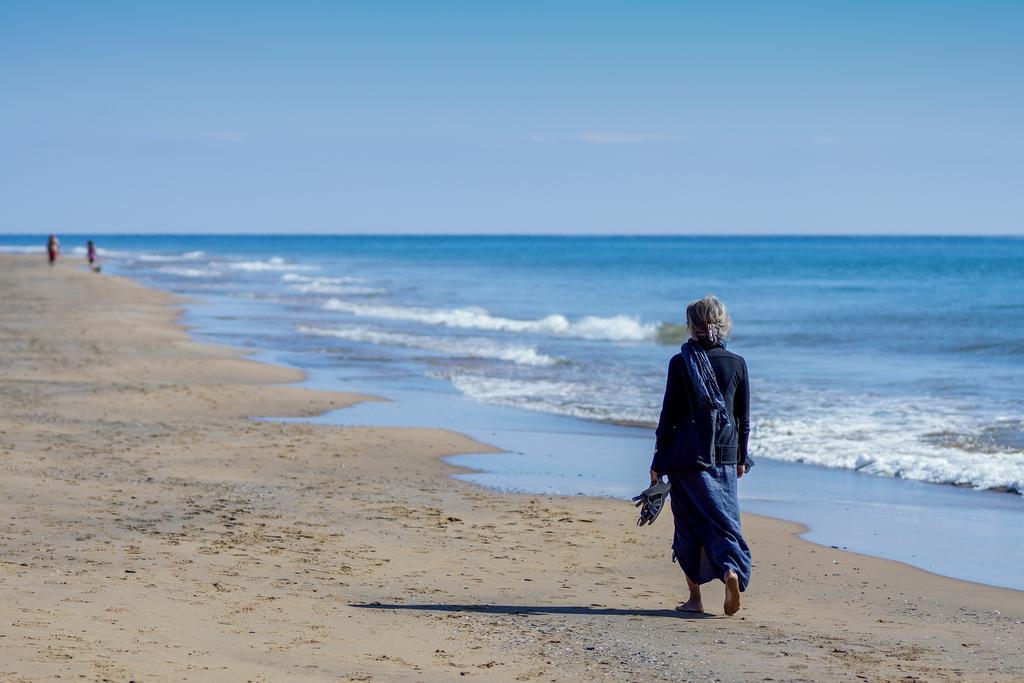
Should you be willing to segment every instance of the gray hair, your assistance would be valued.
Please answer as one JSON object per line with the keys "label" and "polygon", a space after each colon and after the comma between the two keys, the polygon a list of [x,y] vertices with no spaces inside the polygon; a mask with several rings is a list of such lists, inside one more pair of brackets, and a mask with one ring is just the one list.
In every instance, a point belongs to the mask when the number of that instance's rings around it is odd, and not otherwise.
{"label": "gray hair", "polygon": [[703,298],[693,301],[686,307],[686,321],[687,329],[691,337],[700,343],[715,344],[726,341],[730,336],[732,329],[732,322],[731,317],[724,303],[715,296],[709,295]]}

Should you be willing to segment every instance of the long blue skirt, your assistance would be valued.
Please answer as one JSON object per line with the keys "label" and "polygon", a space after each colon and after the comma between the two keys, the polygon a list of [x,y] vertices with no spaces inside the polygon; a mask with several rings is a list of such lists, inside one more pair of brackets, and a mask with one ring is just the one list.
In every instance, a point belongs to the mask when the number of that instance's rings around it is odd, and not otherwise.
{"label": "long blue skirt", "polygon": [[741,590],[745,590],[750,578],[752,559],[748,546],[742,535],[737,490],[736,465],[719,465],[707,470],[695,470],[668,475],[672,490],[670,498],[675,527],[673,546],[674,555],[688,578],[699,584],[722,578],[729,568],[736,572]]}

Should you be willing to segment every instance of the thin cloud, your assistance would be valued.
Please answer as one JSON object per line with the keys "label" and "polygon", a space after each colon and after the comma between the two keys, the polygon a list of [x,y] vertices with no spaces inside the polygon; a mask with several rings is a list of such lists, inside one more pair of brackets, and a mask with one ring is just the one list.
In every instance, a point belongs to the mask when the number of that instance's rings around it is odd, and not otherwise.
{"label": "thin cloud", "polygon": [[820,135],[812,138],[811,142],[816,145],[837,145],[842,144],[846,141],[842,137],[826,135]]}
{"label": "thin cloud", "polygon": [[244,138],[241,132],[234,130],[221,130],[203,134],[201,138],[209,141],[230,144],[237,144],[243,142]]}
{"label": "thin cloud", "polygon": [[647,133],[616,131],[586,131],[578,134],[568,136],[546,135],[533,135],[525,139],[529,142],[539,144],[576,143],[581,143],[591,145],[630,145],[664,143],[677,143],[686,142],[688,138],[681,136],[656,133]]}
{"label": "thin cloud", "polygon": [[613,131],[586,131],[575,137],[576,141],[594,145],[622,145],[664,143],[676,143],[685,141],[684,137],[658,133],[648,133]]}

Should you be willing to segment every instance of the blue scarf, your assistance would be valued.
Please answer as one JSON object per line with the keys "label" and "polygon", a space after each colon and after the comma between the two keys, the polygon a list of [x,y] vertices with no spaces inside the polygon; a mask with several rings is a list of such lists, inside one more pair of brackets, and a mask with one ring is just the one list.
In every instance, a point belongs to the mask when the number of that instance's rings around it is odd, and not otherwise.
{"label": "blue scarf", "polygon": [[728,413],[723,395],[720,389],[706,350],[697,342],[691,339],[681,346],[682,356],[701,408],[712,410],[717,410],[718,421],[717,428],[720,433],[729,423]]}

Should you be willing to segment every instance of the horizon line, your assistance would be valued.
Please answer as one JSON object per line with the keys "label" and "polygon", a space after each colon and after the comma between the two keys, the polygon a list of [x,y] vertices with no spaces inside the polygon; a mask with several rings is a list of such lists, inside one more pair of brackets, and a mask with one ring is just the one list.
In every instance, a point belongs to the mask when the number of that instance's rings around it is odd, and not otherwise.
{"label": "horizon line", "polygon": [[824,237],[927,238],[997,238],[1002,237],[1011,238],[1024,237],[1024,230],[1017,232],[968,233],[962,232],[834,232],[714,232],[639,232],[635,233],[603,232],[548,232],[542,233],[520,232],[380,232],[165,232],[99,232],[71,230],[66,231],[18,232],[0,231],[0,237],[45,237],[50,234],[87,237],[91,236],[108,237],[445,237],[482,237],[505,238],[511,237],[552,238],[596,238],[711,237],[760,237],[819,238]]}

